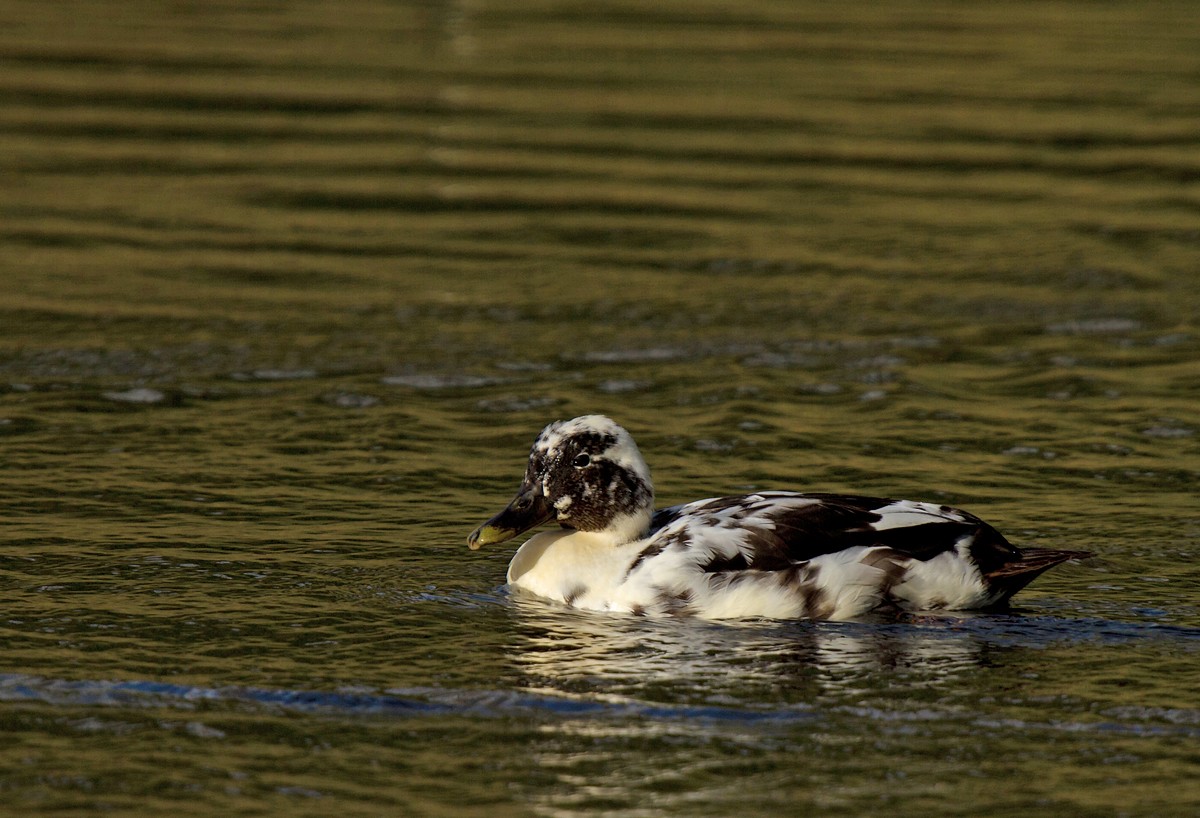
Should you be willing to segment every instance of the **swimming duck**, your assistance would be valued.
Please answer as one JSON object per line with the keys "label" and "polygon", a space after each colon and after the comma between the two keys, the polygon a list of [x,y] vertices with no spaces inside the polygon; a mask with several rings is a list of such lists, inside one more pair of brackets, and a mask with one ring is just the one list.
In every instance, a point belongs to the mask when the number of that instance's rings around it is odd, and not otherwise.
{"label": "swimming duck", "polygon": [[1067,560],[1091,556],[1087,552],[1013,547],[999,532],[972,514],[943,505],[846,495],[767,491],[701,500],[656,511],[650,472],[630,433],[606,416],[588,415],[547,425],[533,443],[523,483],[512,503],[468,536],[470,549],[503,542],[544,523],[557,520],[561,529],[536,534],[520,547],[508,567],[508,584],[574,608],[642,615],[689,615],[707,619],[754,618],[850,619],[879,608],[910,610],[977,609],[999,606],[1044,571]]}

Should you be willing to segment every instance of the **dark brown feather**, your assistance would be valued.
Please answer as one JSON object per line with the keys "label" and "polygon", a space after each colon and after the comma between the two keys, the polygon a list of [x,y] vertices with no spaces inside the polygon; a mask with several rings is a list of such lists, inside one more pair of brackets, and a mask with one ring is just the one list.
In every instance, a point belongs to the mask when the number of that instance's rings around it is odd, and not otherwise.
{"label": "dark brown feather", "polygon": [[1019,591],[1048,569],[1072,559],[1084,559],[1092,556],[1092,552],[1034,548],[1022,549],[1020,558],[1006,563],[983,574],[986,585],[1003,589],[1006,599]]}

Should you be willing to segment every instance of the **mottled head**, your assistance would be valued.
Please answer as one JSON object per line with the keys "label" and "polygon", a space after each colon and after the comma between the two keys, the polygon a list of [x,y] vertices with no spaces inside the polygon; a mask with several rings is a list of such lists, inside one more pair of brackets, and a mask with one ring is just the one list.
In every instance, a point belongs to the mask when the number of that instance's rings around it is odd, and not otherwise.
{"label": "mottled head", "polygon": [[570,420],[552,423],[543,430],[533,444],[524,480],[517,495],[507,508],[474,531],[467,542],[472,549],[507,540],[543,523],[556,520],[565,527],[590,532],[603,532],[612,536],[616,542],[632,541],[646,533],[653,510],[654,495],[649,470],[630,434],[610,419],[599,415],[587,415]]}

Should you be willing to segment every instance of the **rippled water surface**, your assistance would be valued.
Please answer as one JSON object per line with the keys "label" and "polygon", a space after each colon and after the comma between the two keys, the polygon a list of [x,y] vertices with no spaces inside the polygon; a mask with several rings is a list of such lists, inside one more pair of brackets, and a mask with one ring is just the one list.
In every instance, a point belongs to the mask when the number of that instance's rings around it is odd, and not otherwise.
{"label": "rippled water surface", "polygon": [[[0,812],[8,814],[565,816],[1192,815],[1200,811],[1200,449],[1200,285],[1200,32],[1192,2],[598,3],[31,3],[0,6]],[[548,421],[587,412],[610,413],[638,437],[664,504],[759,487],[846,491],[955,503],[984,516],[1020,544],[1096,551],[1036,581],[1010,614],[917,616],[846,623],[705,623],[587,615],[508,595],[502,584],[510,546],[468,553],[465,535],[512,495],[532,436]]]}

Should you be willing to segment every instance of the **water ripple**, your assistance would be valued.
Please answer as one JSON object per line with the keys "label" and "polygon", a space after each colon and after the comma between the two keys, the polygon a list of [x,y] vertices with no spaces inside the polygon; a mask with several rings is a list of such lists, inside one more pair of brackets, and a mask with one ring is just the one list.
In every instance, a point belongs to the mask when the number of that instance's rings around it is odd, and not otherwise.
{"label": "water ripple", "polygon": [[381,693],[355,690],[327,691],[196,686],[144,680],[60,680],[22,674],[0,674],[0,702],[37,702],[59,706],[99,706],[194,709],[201,705],[240,704],[305,713],[353,716],[422,716],[469,715],[475,717],[502,717],[538,714],[572,717],[638,717],[662,720],[700,720],[729,722],[796,721],[814,717],[806,708],[794,707],[761,710],[714,706],[677,706],[631,701],[606,701],[514,691],[425,688],[392,690]]}

